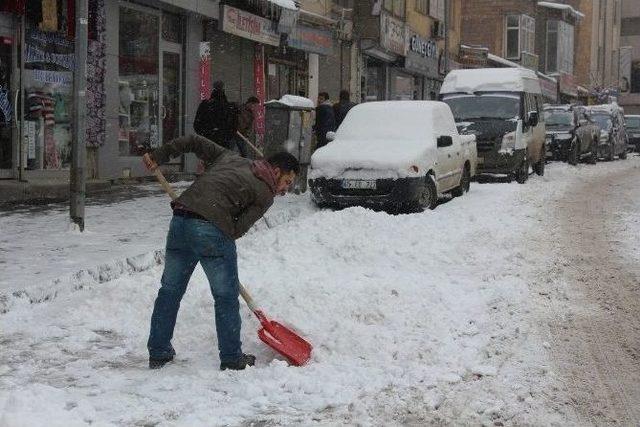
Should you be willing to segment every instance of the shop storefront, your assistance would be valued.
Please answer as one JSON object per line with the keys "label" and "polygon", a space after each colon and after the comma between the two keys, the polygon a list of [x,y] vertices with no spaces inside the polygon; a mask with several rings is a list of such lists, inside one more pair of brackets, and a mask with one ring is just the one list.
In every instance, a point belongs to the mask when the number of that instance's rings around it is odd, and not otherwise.
{"label": "shop storefront", "polygon": [[15,163],[15,155],[17,138],[14,134],[16,130],[15,125],[15,106],[14,102],[17,84],[15,82],[16,78],[17,46],[15,41],[16,31],[15,17],[11,14],[0,12],[0,178],[9,178],[13,176],[13,170]]}
{"label": "shop storefront", "polygon": [[437,99],[441,82],[439,78],[438,65],[438,47],[434,40],[424,38],[416,34],[410,34],[407,40],[406,53],[403,65],[404,70],[413,77],[413,92],[411,98],[401,98],[404,99],[420,99],[433,100]]}
{"label": "shop storefront", "polygon": [[377,31],[379,35],[379,40],[362,39],[360,43],[360,49],[363,55],[363,69],[361,87],[362,101],[371,101],[391,99],[412,99],[416,90],[416,83],[414,77],[398,65],[406,52],[405,23],[381,10]]}

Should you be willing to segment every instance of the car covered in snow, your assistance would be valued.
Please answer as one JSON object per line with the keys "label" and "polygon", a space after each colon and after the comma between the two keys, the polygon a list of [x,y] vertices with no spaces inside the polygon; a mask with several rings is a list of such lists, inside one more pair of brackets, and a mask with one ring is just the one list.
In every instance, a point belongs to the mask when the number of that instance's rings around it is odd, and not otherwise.
{"label": "car covered in snow", "polygon": [[607,160],[613,160],[616,155],[621,159],[626,159],[627,155],[627,148],[626,133],[624,129],[624,118],[622,110],[616,103],[606,104],[588,106],[587,111],[591,118],[600,128],[598,151],[599,158],[603,158]]}
{"label": "car covered in snow", "polygon": [[569,105],[552,105],[544,107],[544,118],[546,129],[546,141],[548,153],[555,160],[567,161],[574,166],[581,160],[585,160],[592,164],[597,163],[598,151],[598,140],[600,132],[599,127],[588,117],[585,107]]}
{"label": "car covered in snow", "polygon": [[628,139],[628,143],[634,151],[640,152],[640,115],[625,115],[625,127]]}
{"label": "car covered in snow", "polygon": [[446,104],[436,101],[382,101],[359,104],[351,109],[329,144],[319,149],[312,155],[309,184],[313,201],[320,206],[344,207],[357,205],[394,211],[413,211],[436,207],[438,196],[448,192],[457,197],[468,191],[471,178],[475,175],[477,154],[474,136],[458,135],[451,110]]}
{"label": "car covered in snow", "polygon": [[530,164],[538,175],[544,174],[546,156],[545,137],[545,125],[542,115],[542,97],[539,79],[532,70],[521,68],[486,68],[484,69],[473,69],[453,70],[446,76],[440,91],[440,99],[450,106],[461,134],[472,134],[476,136],[478,155],[478,173],[501,174],[513,177],[521,184],[528,180]]}

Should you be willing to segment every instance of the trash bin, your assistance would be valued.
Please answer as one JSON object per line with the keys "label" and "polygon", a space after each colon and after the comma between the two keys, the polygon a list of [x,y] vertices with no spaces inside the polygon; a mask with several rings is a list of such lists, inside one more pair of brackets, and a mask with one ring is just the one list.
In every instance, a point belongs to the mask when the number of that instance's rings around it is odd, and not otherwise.
{"label": "trash bin", "polygon": [[298,193],[305,192],[307,187],[307,170],[310,163],[313,119],[312,114],[315,108],[313,101],[307,98],[293,95],[285,95],[279,100],[274,100],[265,103],[265,122],[264,153],[265,157],[280,151],[285,151],[295,156],[300,163],[300,173],[293,186],[293,192]]}

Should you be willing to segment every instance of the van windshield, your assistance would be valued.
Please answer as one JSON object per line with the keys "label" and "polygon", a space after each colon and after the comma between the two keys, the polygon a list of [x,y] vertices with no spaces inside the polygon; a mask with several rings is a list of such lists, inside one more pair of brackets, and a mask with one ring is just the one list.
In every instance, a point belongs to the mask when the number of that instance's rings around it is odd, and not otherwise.
{"label": "van windshield", "polygon": [[569,111],[553,110],[548,110],[544,112],[546,126],[551,127],[570,127],[574,125],[574,117],[573,112]]}
{"label": "van windshield", "polygon": [[593,121],[595,121],[598,126],[603,130],[608,130],[612,127],[612,122],[610,116],[606,114],[595,114],[591,115],[591,117]]}
{"label": "van windshield", "polygon": [[520,113],[520,96],[515,93],[479,93],[475,94],[445,94],[442,99],[451,109],[456,122],[473,120],[492,119],[510,119],[519,117]]}
{"label": "van windshield", "polygon": [[625,118],[626,122],[626,127],[630,129],[640,129],[640,117],[627,117]]}

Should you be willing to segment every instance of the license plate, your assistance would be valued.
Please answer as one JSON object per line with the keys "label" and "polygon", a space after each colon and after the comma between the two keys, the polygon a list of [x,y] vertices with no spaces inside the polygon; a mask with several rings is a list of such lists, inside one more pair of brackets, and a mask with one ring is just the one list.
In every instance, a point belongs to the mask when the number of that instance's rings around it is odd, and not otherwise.
{"label": "license plate", "polygon": [[356,180],[344,179],[342,182],[342,187],[346,189],[376,189],[376,180]]}

